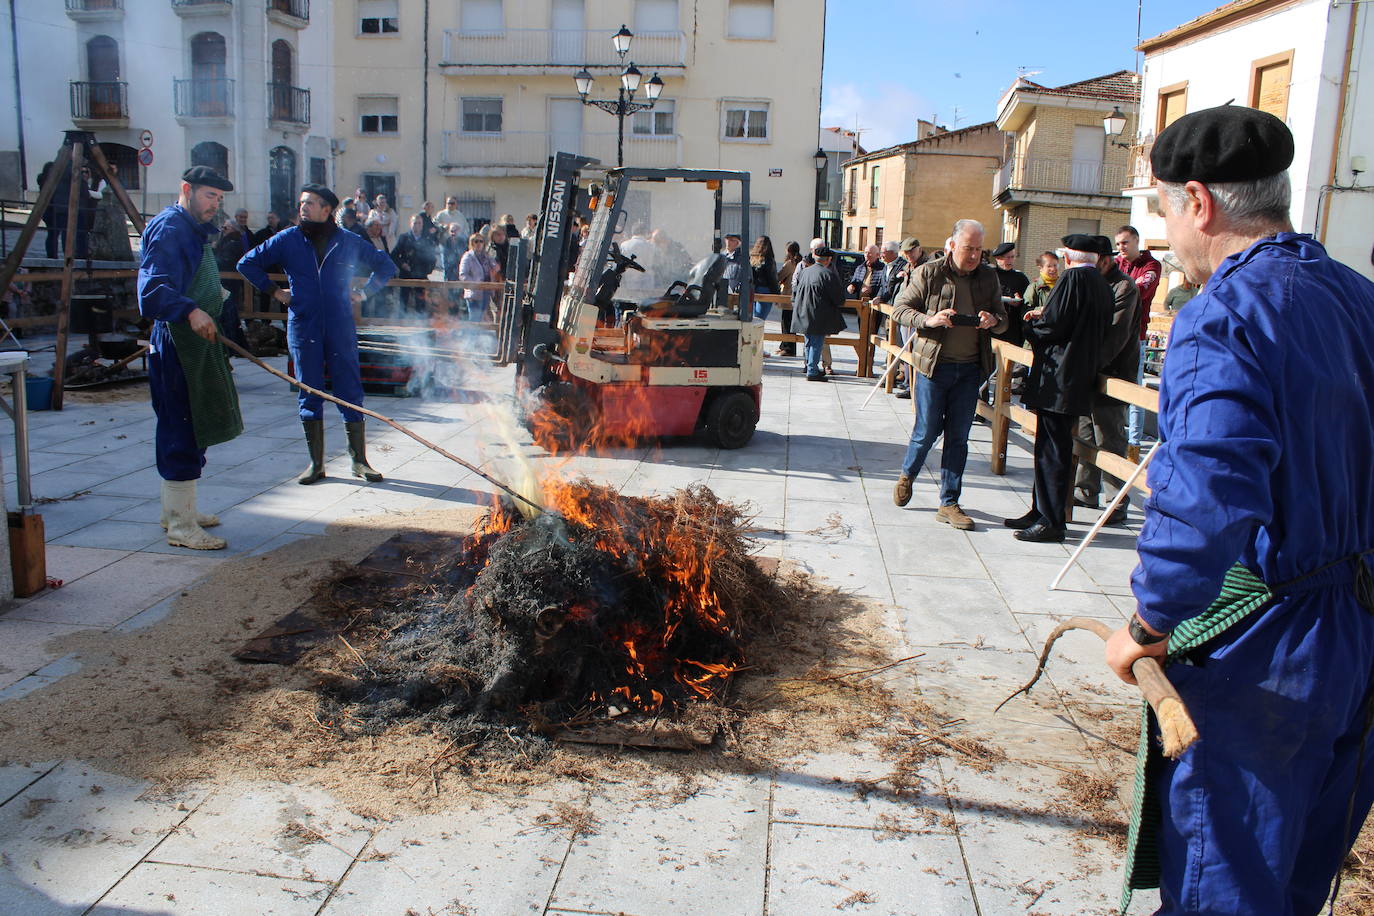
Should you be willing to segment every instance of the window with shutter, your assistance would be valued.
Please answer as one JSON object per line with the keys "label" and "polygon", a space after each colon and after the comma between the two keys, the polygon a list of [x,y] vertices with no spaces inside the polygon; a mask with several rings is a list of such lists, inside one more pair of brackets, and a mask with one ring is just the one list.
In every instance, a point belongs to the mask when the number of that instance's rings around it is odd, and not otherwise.
{"label": "window with shutter", "polygon": [[1184,81],[1161,89],[1158,98],[1158,105],[1156,133],[1161,131],[1187,112],[1187,91],[1188,83]]}
{"label": "window with shutter", "polygon": [[1286,119],[1292,73],[1293,50],[1280,53],[1253,62],[1250,84],[1250,106],[1269,113],[1281,119]]}
{"label": "window with shutter", "polygon": [[774,0],[729,0],[726,35],[730,38],[743,39],[772,39],[774,30]]}
{"label": "window with shutter", "polygon": [[358,0],[359,35],[378,35],[399,33],[399,0]]}
{"label": "window with shutter", "polygon": [[499,98],[462,98],[461,103],[461,117],[462,131],[468,133],[502,133],[503,100]]}
{"label": "window with shutter", "polygon": [[359,132],[365,134],[394,134],[399,132],[399,123],[398,114],[399,102],[397,97],[361,97],[356,100],[359,116]]}

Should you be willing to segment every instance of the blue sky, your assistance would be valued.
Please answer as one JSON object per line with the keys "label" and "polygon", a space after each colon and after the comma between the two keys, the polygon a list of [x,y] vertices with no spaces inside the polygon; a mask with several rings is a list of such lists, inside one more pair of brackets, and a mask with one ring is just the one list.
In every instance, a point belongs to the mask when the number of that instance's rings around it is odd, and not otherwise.
{"label": "blue sky", "polygon": [[[864,147],[871,150],[914,139],[916,118],[937,119],[951,129],[994,119],[998,100],[1024,67],[1028,78],[1047,85],[1060,85],[1136,66],[1137,0],[1110,0],[1078,7],[1013,0],[964,0],[960,3],[919,0],[868,0],[864,3],[828,2],[821,125],[853,128],[858,116]],[[1218,7],[1223,0],[1142,0],[1140,35],[1148,38]]]}

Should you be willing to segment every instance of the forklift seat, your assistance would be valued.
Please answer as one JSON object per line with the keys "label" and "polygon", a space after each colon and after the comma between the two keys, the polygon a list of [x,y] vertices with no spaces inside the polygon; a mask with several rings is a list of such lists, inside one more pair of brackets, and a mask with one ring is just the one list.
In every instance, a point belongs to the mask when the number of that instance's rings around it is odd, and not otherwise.
{"label": "forklift seat", "polygon": [[704,258],[694,266],[687,281],[675,281],[663,295],[642,300],[637,309],[639,314],[651,317],[674,317],[689,318],[700,317],[714,304],[724,283],[724,275],[729,262],[725,257],[717,252]]}

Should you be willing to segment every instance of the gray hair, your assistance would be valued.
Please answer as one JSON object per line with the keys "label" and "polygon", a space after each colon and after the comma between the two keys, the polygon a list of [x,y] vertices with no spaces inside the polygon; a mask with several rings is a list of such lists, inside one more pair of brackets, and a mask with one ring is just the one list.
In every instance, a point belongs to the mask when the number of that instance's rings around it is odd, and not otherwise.
{"label": "gray hair", "polygon": [[951,240],[963,233],[975,232],[980,235],[985,235],[985,230],[980,221],[965,218],[957,220],[951,232]]}
{"label": "gray hair", "polygon": [[811,252],[827,246],[823,238],[813,238],[809,246]]}
{"label": "gray hair", "polygon": [[376,215],[369,215],[365,222],[365,226],[369,226],[376,225],[380,226],[384,225],[384,220],[380,217]]}
{"label": "gray hair", "polygon": [[897,240],[889,240],[884,243],[883,248],[884,250],[892,252],[900,252],[901,242]]}
{"label": "gray hair", "polygon": [[1074,266],[1097,265],[1099,256],[1093,252],[1089,252],[1068,248],[1060,248],[1058,254],[1069,266]]}
{"label": "gray hair", "polygon": [[[1286,170],[1275,175],[1253,181],[1206,184],[1218,210],[1232,223],[1245,228],[1267,229],[1277,225],[1286,226],[1290,220],[1291,198],[1292,193],[1289,175]],[[1160,181],[1158,187],[1161,194],[1168,197],[1171,211],[1180,212],[1187,204],[1187,193],[1184,185]]]}

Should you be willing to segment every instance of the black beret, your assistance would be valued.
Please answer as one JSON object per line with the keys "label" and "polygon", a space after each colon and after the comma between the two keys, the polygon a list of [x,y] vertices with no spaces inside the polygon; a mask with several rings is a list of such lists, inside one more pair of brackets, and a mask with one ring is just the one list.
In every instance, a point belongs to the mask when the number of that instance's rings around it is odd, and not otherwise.
{"label": "black beret", "polygon": [[1112,244],[1106,237],[1097,235],[1072,234],[1062,237],[1061,241],[1064,247],[1077,251],[1086,252],[1102,255],[1110,255],[1112,251]]}
{"label": "black beret", "polygon": [[834,256],[834,251],[828,247],[823,247],[815,250],[813,253],[814,257],[819,258],[829,258]]}
{"label": "black beret", "polygon": [[339,204],[339,200],[336,194],[329,188],[321,184],[311,183],[307,183],[301,187],[301,193],[311,193],[317,195],[327,204],[333,208],[337,208]]}
{"label": "black beret", "polygon": [[1015,250],[1016,246],[1014,242],[1003,242],[991,251],[991,256],[995,258],[1004,256]]}
{"label": "black beret", "polygon": [[201,165],[188,168],[182,175],[182,181],[195,186],[209,186],[225,192],[232,192],[234,188],[233,184],[227,179],[214,170],[206,166]]}
{"label": "black beret", "polygon": [[1288,168],[1294,157],[1294,141],[1290,130],[1282,120],[1268,113],[1244,106],[1225,105],[1198,111],[1182,116],[1162,131],[1154,142],[1150,157],[1153,172],[1157,180],[1173,183],[1182,183],[1190,180],[1219,183],[1252,181],[1276,175]]}

